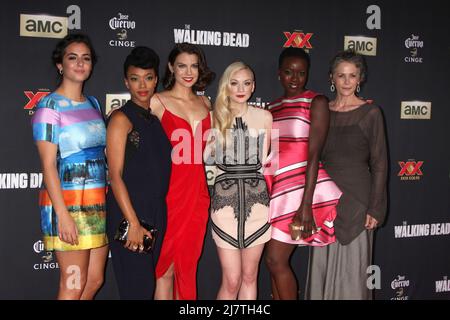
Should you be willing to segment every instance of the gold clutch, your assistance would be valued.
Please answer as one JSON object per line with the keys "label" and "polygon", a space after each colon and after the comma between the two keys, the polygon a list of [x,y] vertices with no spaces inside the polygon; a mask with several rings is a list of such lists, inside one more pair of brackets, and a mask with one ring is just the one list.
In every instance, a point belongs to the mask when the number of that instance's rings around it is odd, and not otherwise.
{"label": "gold clutch", "polygon": [[291,237],[292,240],[297,241],[301,239],[301,234],[304,229],[304,226],[302,225],[294,224],[296,223],[292,222],[289,224],[289,228]]}

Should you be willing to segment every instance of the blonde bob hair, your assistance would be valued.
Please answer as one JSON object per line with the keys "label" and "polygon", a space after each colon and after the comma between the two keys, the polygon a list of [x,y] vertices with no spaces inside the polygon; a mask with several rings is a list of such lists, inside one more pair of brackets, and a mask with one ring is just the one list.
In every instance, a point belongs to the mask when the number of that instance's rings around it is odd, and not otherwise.
{"label": "blonde bob hair", "polygon": [[219,81],[218,91],[214,105],[213,112],[213,127],[221,133],[221,137],[225,140],[226,136],[226,130],[230,128],[232,124],[233,120],[233,115],[230,108],[230,101],[228,88],[231,79],[234,74],[239,71],[244,70],[248,70],[252,75],[254,81],[254,73],[252,69],[246,64],[240,61],[238,61],[229,65],[225,70]]}

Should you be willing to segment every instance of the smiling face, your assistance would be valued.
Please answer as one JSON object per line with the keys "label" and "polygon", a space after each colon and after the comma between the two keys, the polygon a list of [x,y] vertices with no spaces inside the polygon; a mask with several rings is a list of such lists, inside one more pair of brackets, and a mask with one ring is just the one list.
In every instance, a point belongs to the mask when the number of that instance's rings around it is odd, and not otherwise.
{"label": "smiling face", "polygon": [[93,67],[91,54],[89,47],[85,44],[80,42],[74,42],[67,46],[64,52],[62,63],[56,64],[57,68],[63,72],[63,81],[80,82],[84,82],[89,76],[91,72]]}
{"label": "smiling face", "polygon": [[253,73],[248,69],[242,69],[233,73],[228,84],[227,89],[231,104],[237,104],[237,105],[246,103],[254,91],[255,85],[253,77]]}
{"label": "smiling face", "polygon": [[198,56],[195,54],[191,54],[183,52],[177,56],[172,66],[169,62],[169,68],[171,72],[173,72],[175,79],[175,83],[176,83],[182,86],[191,88],[197,81],[199,77],[199,69]]}
{"label": "smiling face", "polygon": [[302,93],[305,89],[305,85],[307,80],[308,72],[308,65],[307,61],[301,58],[292,56],[284,59],[278,72],[281,84],[284,88],[286,97],[291,97],[296,96]]}
{"label": "smiling face", "polygon": [[331,78],[331,80],[335,85],[337,93],[342,96],[350,96],[354,95],[357,87],[361,80],[360,73],[360,69],[353,63],[344,61],[339,63],[333,71]]}
{"label": "smiling face", "polygon": [[144,69],[134,66],[130,66],[127,70],[127,72],[125,80],[125,84],[129,91],[131,96],[131,100],[138,105],[145,108],[148,108],[150,104],[150,99],[155,89],[157,82],[157,77],[154,69]]}

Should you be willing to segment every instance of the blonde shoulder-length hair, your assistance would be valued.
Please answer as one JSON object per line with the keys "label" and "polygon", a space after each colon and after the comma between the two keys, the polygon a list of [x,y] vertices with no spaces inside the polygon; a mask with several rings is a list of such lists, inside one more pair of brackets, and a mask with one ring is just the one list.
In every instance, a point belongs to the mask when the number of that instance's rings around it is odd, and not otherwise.
{"label": "blonde shoulder-length hair", "polygon": [[225,70],[219,81],[218,90],[213,110],[213,127],[220,132],[221,137],[225,142],[226,138],[226,130],[230,128],[232,124],[233,120],[233,115],[230,108],[230,101],[228,89],[229,84],[232,77],[235,73],[241,70],[249,70],[254,80],[254,73],[250,66],[240,61],[238,61],[229,65]]}

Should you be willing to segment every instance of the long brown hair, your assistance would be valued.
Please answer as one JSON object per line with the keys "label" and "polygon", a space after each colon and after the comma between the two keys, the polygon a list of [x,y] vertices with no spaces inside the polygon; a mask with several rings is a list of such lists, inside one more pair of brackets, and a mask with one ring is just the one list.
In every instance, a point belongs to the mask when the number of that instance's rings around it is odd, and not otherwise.
{"label": "long brown hair", "polygon": [[[198,56],[199,72],[199,76],[197,82],[193,85],[192,90],[195,91],[202,91],[213,81],[215,77],[215,73],[208,68],[205,56],[202,50],[198,46],[188,43],[179,43],[181,44],[176,44],[169,54],[168,61],[173,67],[173,65],[178,55],[182,53],[194,54]],[[170,70],[167,64],[163,81],[163,85],[166,90],[172,89],[175,83],[175,78]]]}

